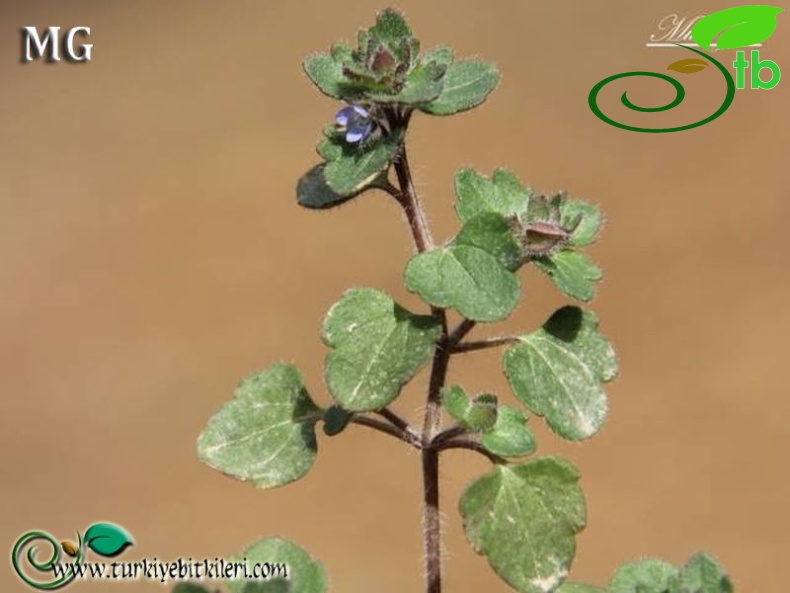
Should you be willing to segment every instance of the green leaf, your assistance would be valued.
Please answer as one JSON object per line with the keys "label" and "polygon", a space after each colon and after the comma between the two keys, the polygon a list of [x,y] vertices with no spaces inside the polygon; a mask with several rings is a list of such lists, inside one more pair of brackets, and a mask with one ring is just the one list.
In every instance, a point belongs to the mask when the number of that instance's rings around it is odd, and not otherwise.
{"label": "green leaf", "polygon": [[483,212],[495,212],[506,218],[513,215],[519,215],[526,212],[531,192],[529,188],[523,187],[512,173],[504,169],[497,169],[489,179],[470,168],[465,168],[458,171],[455,181],[455,187],[458,200],[456,206],[456,211],[459,218],[464,224]]}
{"label": "green leaf", "polygon": [[213,593],[211,590],[204,586],[196,583],[188,583],[182,582],[177,584],[171,589],[171,593]]}
{"label": "green leaf", "polygon": [[531,455],[537,447],[533,432],[525,425],[526,417],[519,411],[509,406],[499,405],[495,424],[491,430],[484,432],[481,441],[484,447],[493,454],[505,457],[517,457]]}
{"label": "green leaf", "polygon": [[369,35],[373,36],[393,47],[398,46],[401,42],[410,40],[412,33],[410,28],[402,15],[396,10],[389,8],[382,11],[378,14],[376,24],[368,30]]}
{"label": "green leaf", "polygon": [[607,593],[606,589],[591,585],[577,583],[565,582],[555,593]]}
{"label": "green leaf", "polygon": [[[392,134],[387,137],[380,137],[373,141],[356,145],[345,144],[339,157],[327,163],[324,170],[324,176],[327,184],[333,191],[342,196],[351,196],[370,186],[380,173],[386,170],[396,153],[400,142],[400,135]],[[338,138],[335,142],[344,142]]]}
{"label": "green leaf", "polygon": [[458,386],[453,386],[444,390],[442,396],[442,402],[449,415],[458,422],[462,424],[464,423],[472,403],[462,387]]}
{"label": "green leaf", "polygon": [[582,492],[577,484],[579,474],[571,464],[559,458],[546,457],[515,465],[499,465],[467,487],[460,500],[460,511],[463,518],[465,535],[476,552],[486,556],[493,570],[512,587],[523,593],[549,593],[555,590],[566,578],[575,553],[575,534],[583,528],[586,520],[585,503]]}
{"label": "green leaf", "polygon": [[440,96],[433,102],[421,108],[424,112],[435,115],[450,115],[470,109],[482,103],[498,84],[499,78],[499,72],[494,64],[472,60],[457,61],[450,65],[444,78],[444,87]]}
{"label": "green leaf", "polygon": [[415,315],[393,302],[386,294],[371,288],[349,290],[329,311],[323,324],[323,340],[333,350],[327,355],[325,377],[332,397],[347,410],[361,412],[381,409],[396,398],[403,384],[416,374],[430,359],[441,330],[440,322],[435,317]]}
{"label": "green leaf", "polygon": [[101,556],[112,557],[119,555],[125,549],[134,543],[131,536],[121,527],[111,523],[97,523],[90,526],[87,530],[84,537],[84,543],[93,551]]}
{"label": "green leaf", "polygon": [[415,106],[430,102],[439,96],[443,88],[443,78],[447,67],[435,62],[418,65],[407,75],[403,89],[398,93],[388,98],[381,98],[392,102]]}
{"label": "green leaf", "polygon": [[306,58],[303,62],[303,69],[312,82],[318,87],[321,92],[332,98],[351,100],[360,94],[353,84],[344,76],[342,64],[331,56],[324,54],[316,54]]}
{"label": "green leaf", "polygon": [[715,559],[706,554],[695,554],[681,570],[679,577],[680,584],[679,593],[733,593],[733,586],[729,578]]}
{"label": "green leaf", "polygon": [[575,199],[565,199],[560,203],[561,226],[566,228],[571,227],[580,216],[581,220],[573,231],[570,238],[570,244],[576,247],[583,247],[592,244],[596,239],[602,223],[602,214],[599,208],[589,203]]}
{"label": "green leaf", "polygon": [[533,260],[536,266],[550,278],[557,288],[565,294],[580,301],[587,302],[591,300],[595,294],[595,283],[603,278],[602,271],[583,254],[572,250],[562,250],[547,256],[540,257]]}
{"label": "green leaf", "polygon": [[277,363],[265,370],[244,379],[235,391],[233,399],[225,404],[211,419],[198,440],[198,455],[201,460],[219,471],[262,488],[278,487],[298,479],[308,472],[315,459],[317,448],[314,425],[322,417],[322,411],[313,402],[303,385],[299,372],[291,364]]}
{"label": "green leaf", "polygon": [[654,559],[647,559],[625,564],[616,571],[610,582],[609,593],[666,593],[670,590],[674,592],[677,584],[678,570],[669,563]]}
{"label": "green leaf", "polygon": [[463,315],[472,320],[488,322],[506,318],[516,306],[519,298],[520,286],[518,278],[511,272],[501,266],[496,257],[481,249],[467,245],[452,245],[419,254],[410,260],[404,273],[407,289],[420,295],[426,302],[438,307],[454,307]]}
{"label": "green leaf", "polygon": [[461,230],[451,243],[455,245],[466,245],[479,248],[496,257],[502,266],[511,271],[515,271],[523,264],[524,260],[521,246],[516,240],[508,222],[502,215],[494,212],[482,212],[469,219],[463,226]]}
{"label": "green leaf", "polygon": [[513,393],[532,411],[544,417],[552,430],[564,439],[579,440],[588,438],[597,432],[605,419],[607,408],[606,396],[600,384],[613,380],[617,373],[617,361],[612,347],[597,330],[598,320],[594,313],[583,311],[577,307],[566,306],[554,313],[541,329],[520,337],[518,343],[507,351],[503,359],[504,370]]}
{"label": "green leaf", "polygon": [[[327,590],[326,575],[322,564],[312,560],[308,554],[294,543],[280,538],[269,538],[260,540],[236,556],[230,558],[230,562],[247,562],[248,566],[267,563],[275,579],[259,581],[231,580],[226,581],[230,593],[323,593]],[[282,575],[279,571],[283,564],[287,570],[287,575]]]}
{"label": "green leaf", "polygon": [[333,405],[326,410],[323,417],[324,423],[324,433],[328,436],[333,436],[343,431],[347,426],[351,420],[352,414],[338,405]]}
{"label": "green leaf", "polygon": [[743,47],[762,42],[772,35],[776,27],[778,14],[784,10],[781,8],[764,5],[750,5],[730,8],[709,14],[695,23],[691,32],[693,40],[702,48],[711,51],[711,45],[715,37],[719,35],[715,49],[719,50]]}
{"label": "green leaf", "polygon": [[298,203],[305,208],[314,209],[327,209],[335,207],[357,196],[370,187],[363,187],[360,191],[345,195],[338,194],[330,188],[326,181],[324,174],[325,164],[320,164],[310,169],[298,182],[296,190]]}
{"label": "green leaf", "polygon": [[451,48],[446,46],[439,46],[423,53],[420,59],[420,63],[427,64],[433,62],[446,66],[449,66],[453,61],[453,52]]}

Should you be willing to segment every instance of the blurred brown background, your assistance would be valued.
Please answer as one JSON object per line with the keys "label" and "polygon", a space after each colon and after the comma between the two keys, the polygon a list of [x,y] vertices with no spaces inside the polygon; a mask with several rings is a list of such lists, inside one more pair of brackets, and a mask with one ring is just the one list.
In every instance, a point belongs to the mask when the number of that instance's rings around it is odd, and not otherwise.
{"label": "blurred brown background", "polygon": [[[0,335],[3,411],[0,417],[1,538],[8,552],[20,533],[40,527],[63,539],[101,519],[125,525],[138,542],[120,559],[206,557],[235,553],[260,536],[277,534],[296,541],[326,565],[334,593],[421,591],[422,583],[419,458],[400,444],[359,427],[331,440],[321,436],[318,463],[305,479],[277,491],[259,491],[216,473],[196,460],[195,437],[243,376],[281,358],[297,363],[317,400],[329,401],[321,383],[324,350],[318,332],[325,311],[348,286],[370,285],[388,291],[410,308],[420,304],[401,287],[401,270],[413,247],[395,203],[373,193],[331,213],[300,210],[295,201],[295,180],[317,161],[313,145],[338,106],[313,89],[299,68],[302,57],[371,24],[380,4],[373,2],[147,2],[3,2],[0,8]],[[730,569],[739,592],[778,592],[790,546],[788,451],[787,304],[790,296],[785,230],[788,222],[789,82],[769,91],[740,90],[729,112],[711,124],[678,134],[637,134],[607,126],[592,115],[586,103],[590,87],[608,75],[633,70],[662,71],[684,51],[643,47],[659,18],[671,12],[691,15],[736,5],[732,2],[490,2],[400,2],[425,47],[449,42],[460,57],[477,55],[499,64],[503,83],[483,108],[450,119],[416,117],[410,137],[415,176],[438,239],[454,234],[452,175],[463,164],[487,172],[504,164],[540,192],[561,188],[602,205],[609,221],[592,255],[607,273],[593,306],[621,358],[621,378],[609,388],[611,412],[602,434],[585,445],[561,444],[534,418],[543,453],[561,452],[580,467],[589,505],[589,526],[580,537],[574,579],[603,584],[621,562],[651,555],[679,563],[699,549],[711,551]],[[486,462],[470,453],[452,452],[443,457],[442,502],[445,515],[447,592],[508,590],[464,541],[455,505],[465,483],[485,469]],[[92,26],[93,62],[80,65],[19,64],[20,26]],[[509,322],[476,330],[477,337],[534,328],[564,301],[544,278],[531,269],[523,274],[525,300]],[[723,85],[712,69],[684,80],[688,103],[659,122],[676,125],[704,117],[720,103]],[[495,352],[456,359],[451,379],[508,395]],[[618,111],[617,97],[626,87],[635,103],[657,104],[673,98],[668,84],[632,81],[602,95],[602,106],[634,124],[651,118]],[[784,14],[762,53],[790,73],[790,16]],[[74,584],[80,590],[160,591],[159,584]],[[416,419],[424,396],[416,389],[406,392],[395,408]],[[2,591],[23,591],[6,561],[0,577]]]}

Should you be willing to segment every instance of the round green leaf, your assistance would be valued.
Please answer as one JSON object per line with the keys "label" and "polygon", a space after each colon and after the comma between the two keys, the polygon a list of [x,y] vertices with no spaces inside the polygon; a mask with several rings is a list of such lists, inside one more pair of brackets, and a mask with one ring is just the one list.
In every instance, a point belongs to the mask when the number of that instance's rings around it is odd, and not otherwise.
{"label": "round green leaf", "polygon": [[441,330],[440,322],[432,316],[415,315],[395,303],[386,294],[371,288],[349,290],[328,312],[323,325],[323,340],[333,350],[327,355],[325,373],[326,382],[332,396],[346,410],[358,412],[378,410],[387,405],[397,397],[403,384],[416,374],[430,359]]}
{"label": "round green leaf", "polygon": [[499,78],[499,72],[494,64],[473,60],[464,60],[450,64],[444,77],[444,86],[442,92],[436,100],[420,108],[425,112],[434,115],[450,115],[470,109],[482,103],[498,84]]}
{"label": "round green leaf", "polygon": [[321,92],[330,97],[336,99],[350,98],[354,96],[353,87],[350,82],[344,77],[342,64],[326,54],[317,54],[308,57],[303,62],[303,69],[312,82],[318,87]]}
{"label": "round green leaf", "polygon": [[583,254],[578,252],[566,249],[534,260],[535,265],[548,276],[557,288],[565,294],[580,301],[587,302],[591,300],[595,294],[595,283],[603,278],[602,271]]}
{"label": "round green leaf", "polygon": [[520,337],[519,342],[505,353],[503,360],[504,370],[513,393],[532,411],[544,417],[552,430],[564,439],[579,440],[588,438],[597,432],[605,418],[607,409],[606,396],[600,384],[611,380],[617,375],[617,361],[613,350],[604,337],[597,332],[598,320],[593,312],[584,312],[576,307],[567,306],[560,309],[537,331]]}
{"label": "round green leaf", "polygon": [[[246,562],[249,567],[257,563],[263,565],[268,563],[268,570],[275,578],[263,579],[259,581],[243,580],[226,580],[230,593],[325,593],[327,588],[325,571],[321,563],[312,560],[308,554],[293,542],[279,538],[268,538],[260,540],[236,556],[229,558],[231,562]],[[285,574],[281,573],[284,564]]]}
{"label": "round green leaf", "polygon": [[442,396],[442,402],[449,415],[459,423],[464,423],[467,417],[470,408],[472,404],[469,398],[462,387],[458,386],[454,386],[444,390]]}
{"label": "round green leaf", "polygon": [[525,424],[527,419],[521,412],[505,405],[499,405],[496,421],[491,429],[483,433],[481,441],[484,447],[493,454],[505,457],[518,457],[530,455],[536,450],[537,446],[533,433]]}
{"label": "round green leaf", "polygon": [[298,370],[290,364],[276,363],[266,370],[244,379],[234,392],[234,398],[225,404],[211,419],[198,440],[198,457],[210,466],[240,480],[249,481],[257,487],[266,488],[281,486],[302,477],[314,463],[317,449],[314,424],[322,417],[322,410],[315,405],[304,387]]}
{"label": "round green leaf", "polygon": [[570,241],[571,245],[578,247],[588,246],[593,243],[596,239],[602,223],[602,215],[599,208],[589,203],[576,199],[564,199],[560,205],[561,223],[562,227],[568,227],[573,224],[581,217],[581,220],[571,234]]}
{"label": "round green leaf", "polygon": [[497,465],[493,470],[471,483],[462,494],[460,508],[466,537],[476,552],[486,556],[493,570],[512,587],[523,593],[549,593],[554,591],[566,578],[575,553],[575,536],[585,525],[586,517],[584,496],[577,484],[579,474],[571,464],[559,458],[548,457],[510,466]]}
{"label": "round green leaf", "polygon": [[90,526],[87,530],[83,540],[86,545],[97,554],[107,557],[113,557],[118,555],[127,547],[134,543],[131,537],[122,527],[109,523],[98,523]]}
{"label": "round green leaf", "polygon": [[408,289],[419,294],[422,299],[436,307],[453,307],[469,319],[486,322],[496,321],[506,318],[514,309],[519,299],[520,285],[518,278],[500,264],[496,257],[481,249],[467,245],[452,245],[420,254],[410,260],[405,271],[405,282]]}

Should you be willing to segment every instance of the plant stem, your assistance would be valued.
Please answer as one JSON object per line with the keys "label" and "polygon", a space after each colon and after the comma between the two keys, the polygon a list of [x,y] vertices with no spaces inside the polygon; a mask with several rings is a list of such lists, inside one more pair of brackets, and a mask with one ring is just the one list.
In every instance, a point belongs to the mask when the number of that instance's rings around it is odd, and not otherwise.
{"label": "plant stem", "polygon": [[467,439],[459,439],[457,438],[444,440],[435,447],[438,451],[442,451],[450,449],[467,449],[481,454],[487,458],[493,463],[497,464],[506,463],[505,459],[490,452],[480,443],[476,441]]}
{"label": "plant stem", "polygon": [[450,347],[451,353],[461,353],[484,349],[516,343],[519,339],[515,337],[502,337],[498,338],[492,338],[476,341],[471,341],[458,343]]}
{"label": "plant stem", "polygon": [[410,431],[404,430],[392,425],[367,416],[357,415],[353,415],[350,422],[371,428],[395,437],[418,449],[422,449],[422,442],[419,436]]}

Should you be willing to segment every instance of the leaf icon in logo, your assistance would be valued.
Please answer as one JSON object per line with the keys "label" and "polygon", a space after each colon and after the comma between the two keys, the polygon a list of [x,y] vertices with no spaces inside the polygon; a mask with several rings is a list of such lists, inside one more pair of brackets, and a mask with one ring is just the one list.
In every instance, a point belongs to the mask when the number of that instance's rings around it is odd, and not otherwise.
{"label": "leaf icon in logo", "polygon": [[759,43],[765,40],[773,34],[777,23],[777,15],[784,9],[765,5],[751,5],[730,8],[712,13],[699,20],[693,27],[691,33],[693,40],[701,47],[710,51],[713,40],[718,35],[716,50],[737,48]]}
{"label": "leaf icon in logo", "polygon": [[85,544],[92,550],[98,554],[107,557],[113,557],[118,555],[127,547],[133,543],[130,535],[122,528],[116,525],[109,523],[97,523],[88,528],[85,534]]}
{"label": "leaf icon in logo", "polygon": [[693,58],[685,58],[671,63],[666,69],[685,74],[696,73],[706,68],[709,64],[705,60]]}

